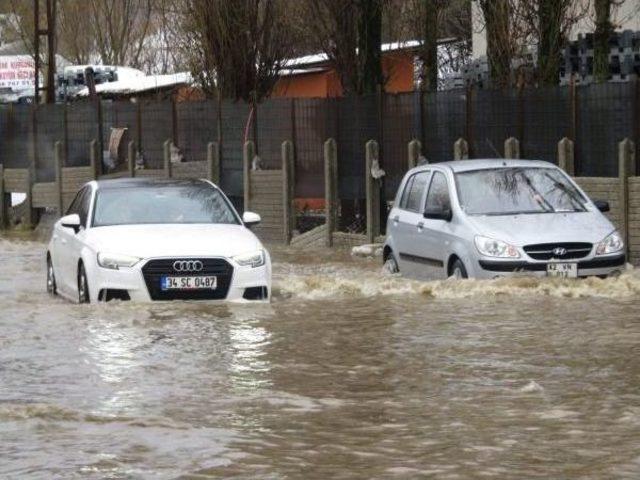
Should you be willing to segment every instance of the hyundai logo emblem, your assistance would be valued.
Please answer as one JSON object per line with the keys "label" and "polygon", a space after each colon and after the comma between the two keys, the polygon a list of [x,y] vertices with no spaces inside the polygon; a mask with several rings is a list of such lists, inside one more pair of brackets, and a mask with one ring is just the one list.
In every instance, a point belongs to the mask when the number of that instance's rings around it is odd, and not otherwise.
{"label": "hyundai logo emblem", "polygon": [[566,255],[567,251],[565,248],[561,247],[556,247],[558,248],[554,248],[553,251],[554,256],[559,257]]}
{"label": "hyundai logo emblem", "polygon": [[179,272],[199,272],[203,270],[203,265],[202,261],[198,260],[180,260],[173,263],[173,267],[174,271]]}

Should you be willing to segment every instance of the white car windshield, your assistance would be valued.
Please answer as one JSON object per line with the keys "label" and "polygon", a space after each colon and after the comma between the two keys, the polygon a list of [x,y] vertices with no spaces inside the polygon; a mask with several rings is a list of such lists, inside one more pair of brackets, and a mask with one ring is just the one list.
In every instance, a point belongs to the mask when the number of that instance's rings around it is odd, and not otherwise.
{"label": "white car windshield", "polygon": [[457,189],[461,208],[469,215],[497,215],[572,212],[581,212],[586,210],[586,199],[559,170],[551,168],[527,167],[504,168],[476,170],[456,173]]}
{"label": "white car windshield", "polygon": [[228,202],[218,190],[208,185],[182,185],[178,186],[155,186],[111,188],[98,190],[96,198],[92,225],[96,227],[118,225],[153,224],[239,224],[239,221]]}

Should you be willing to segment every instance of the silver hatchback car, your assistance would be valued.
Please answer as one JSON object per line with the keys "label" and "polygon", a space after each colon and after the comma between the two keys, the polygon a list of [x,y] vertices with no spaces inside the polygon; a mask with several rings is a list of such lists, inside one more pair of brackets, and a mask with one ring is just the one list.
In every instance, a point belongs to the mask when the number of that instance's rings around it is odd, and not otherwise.
{"label": "silver hatchback car", "polygon": [[609,210],[609,205],[602,201],[593,202],[567,174],[549,162],[520,160],[466,160],[420,166],[409,171],[402,181],[387,222],[387,237],[383,251],[385,270],[421,277],[491,278],[525,273],[540,276],[579,277],[588,276],[605,276],[621,272],[626,266],[624,242],[612,223],[601,213]]}

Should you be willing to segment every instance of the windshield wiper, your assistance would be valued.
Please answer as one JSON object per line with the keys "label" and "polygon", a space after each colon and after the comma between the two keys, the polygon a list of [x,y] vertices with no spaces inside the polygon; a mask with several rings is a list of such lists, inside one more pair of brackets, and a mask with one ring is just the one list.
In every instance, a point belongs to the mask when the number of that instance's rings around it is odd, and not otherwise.
{"label": "windshield wiper", "polygon": [[534,200],[547,212],[555,212],[554,208],[551,204],[533,185],[531,181],[528,176],[521,169],[519,172],[522,176],[526,184],[533,193],[534,195]]}
{"label": "windshield wiper", "polygon": [[586,211],[584,204],[582,200],[578,194],[574,191],[570,189],[566,185],[555,179],[552,176],[545,172],[544,175],[549,178],[555,187],[558,188],[567,195],[575,206],[577,206],[579,211]]}

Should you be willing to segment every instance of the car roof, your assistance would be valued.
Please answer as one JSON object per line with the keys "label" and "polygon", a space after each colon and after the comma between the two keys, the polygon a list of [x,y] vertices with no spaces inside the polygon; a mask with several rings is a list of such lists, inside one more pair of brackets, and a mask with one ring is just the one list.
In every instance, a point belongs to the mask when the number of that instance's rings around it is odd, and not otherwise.
{"label": "car roof", "polygon": [[556,166],[549,162],[537,160],[513,159],[474,159],[472,160],[460,160],[423,165],[415,168],[422,169],[429,167],[442,167],[450,170],[455,173],[469,171],[486,169],[507,168],[529,167],[548,168]]}
{"label": "car roof", "polygon": [[182,187],[186,186],[211,185],[208,181],[200,179],[173,179],[163,178],[143,177],[141,178],[128,178],[106,179],[96,181],[97,188],[102,190],[109,189],[130,188],[135,187],[142,188],[149,187],[149,188],[161,186],[162,187]]}

